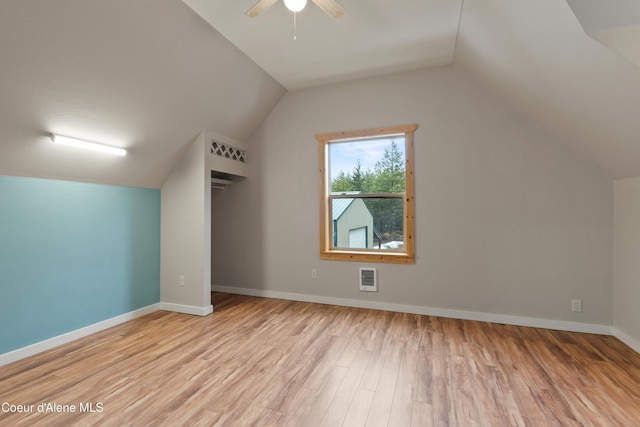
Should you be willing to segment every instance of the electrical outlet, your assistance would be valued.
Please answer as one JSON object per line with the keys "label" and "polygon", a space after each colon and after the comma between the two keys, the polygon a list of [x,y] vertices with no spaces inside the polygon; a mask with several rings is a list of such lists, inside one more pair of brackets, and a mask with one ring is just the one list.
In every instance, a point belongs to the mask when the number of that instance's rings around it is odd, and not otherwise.
{"label": "electrical outlet", "polygon": [[582,300],[580,299],[572,299],[571,302],[571,306],[572,312],[581,312],[583,311]]}
{"label": "electrical outlet", "polygon": [[312,279],[316,279],[318,278],[317,269],[313,268],[315,269],[311,269],[311,277]]}
{"label": "electrical outlet", "polygon": [[181,287],[185,287],[185,277],[184,275],[180,275],[179,278],[179,286]]}

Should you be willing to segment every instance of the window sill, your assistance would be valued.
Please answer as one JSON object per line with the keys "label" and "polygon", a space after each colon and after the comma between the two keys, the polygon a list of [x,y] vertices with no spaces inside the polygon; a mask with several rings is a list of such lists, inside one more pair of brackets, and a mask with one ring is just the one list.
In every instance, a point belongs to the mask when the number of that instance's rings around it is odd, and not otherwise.
{"label": "window sill", "polygon": [[320,253],[320,259],[323,260],[348,261],[361,262],[388,263],[399,264],[415,264],[415,258],[404,253],[388,253],[366,252],[338,251],[333,250],[335,251],[324,251]]}

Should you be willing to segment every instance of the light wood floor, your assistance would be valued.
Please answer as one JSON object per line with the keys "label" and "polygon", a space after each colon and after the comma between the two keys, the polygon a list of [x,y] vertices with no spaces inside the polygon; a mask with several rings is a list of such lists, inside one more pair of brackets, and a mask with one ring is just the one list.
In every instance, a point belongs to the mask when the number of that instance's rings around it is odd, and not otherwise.
{"label": "light wood floor", "polygon": [[[640,426],[640,355],[612,337],[562,332],[387,312],[213,293],[214,315],[200,317],[160,311],[27,359],[0,368],[0,403],[34,405],[34,413],[0,413],[0,425],[123,425],[326,426],[552,426],[557,425]],[[76,405],[76,412],[37,413],[37,404]],[[80,412],[79,403],[91,403],[103,412]]]}

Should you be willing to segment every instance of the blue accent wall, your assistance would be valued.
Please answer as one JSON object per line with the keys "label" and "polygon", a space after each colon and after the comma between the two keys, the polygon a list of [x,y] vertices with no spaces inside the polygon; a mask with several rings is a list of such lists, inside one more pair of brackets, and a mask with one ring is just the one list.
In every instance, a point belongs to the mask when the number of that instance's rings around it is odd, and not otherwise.
{"label": "blue accent wall", "polygon": [[41,179],[0,176],[0,354],[14,350],[159,302],[160,292],[160,190],[113,186]]}

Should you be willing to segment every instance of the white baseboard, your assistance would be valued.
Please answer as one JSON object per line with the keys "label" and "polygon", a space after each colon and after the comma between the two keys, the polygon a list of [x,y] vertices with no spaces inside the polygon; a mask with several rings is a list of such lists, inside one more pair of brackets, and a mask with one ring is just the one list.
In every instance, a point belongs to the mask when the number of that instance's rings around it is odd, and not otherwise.
{"label": "white baseboard", "polygon": [[204,307],[191,306],[178,304],[169,303],[161,302],[158,309],[186,314],[202,316],[207,316],[213,312],[213,306],[211,305]]}
{"label": "white baseboard", "polygon": [[319,296],[263,290],[212,285],[212,291],[270,298],[354,307],[398,312],[487,322],[566,331],[607,335],[614,335],[612,326],[575,322],[554,320],[468,311],[427,307],[359,300]]}
{"label": "white baseboard", "polygon": [[2,354],[0,354],[0,367],[34,355],[78,339],[109,328],[134,319],[159,310],[159,304],[153,304],[148,306],[78,329],[46,340]]}
{"label": "white baseboard", "polygon": [[614,336],[627,345],[637,352],[640,353],[640,341],[637,340],[625,333],[616,328],[613,328],[612,336],[613,335]]}

